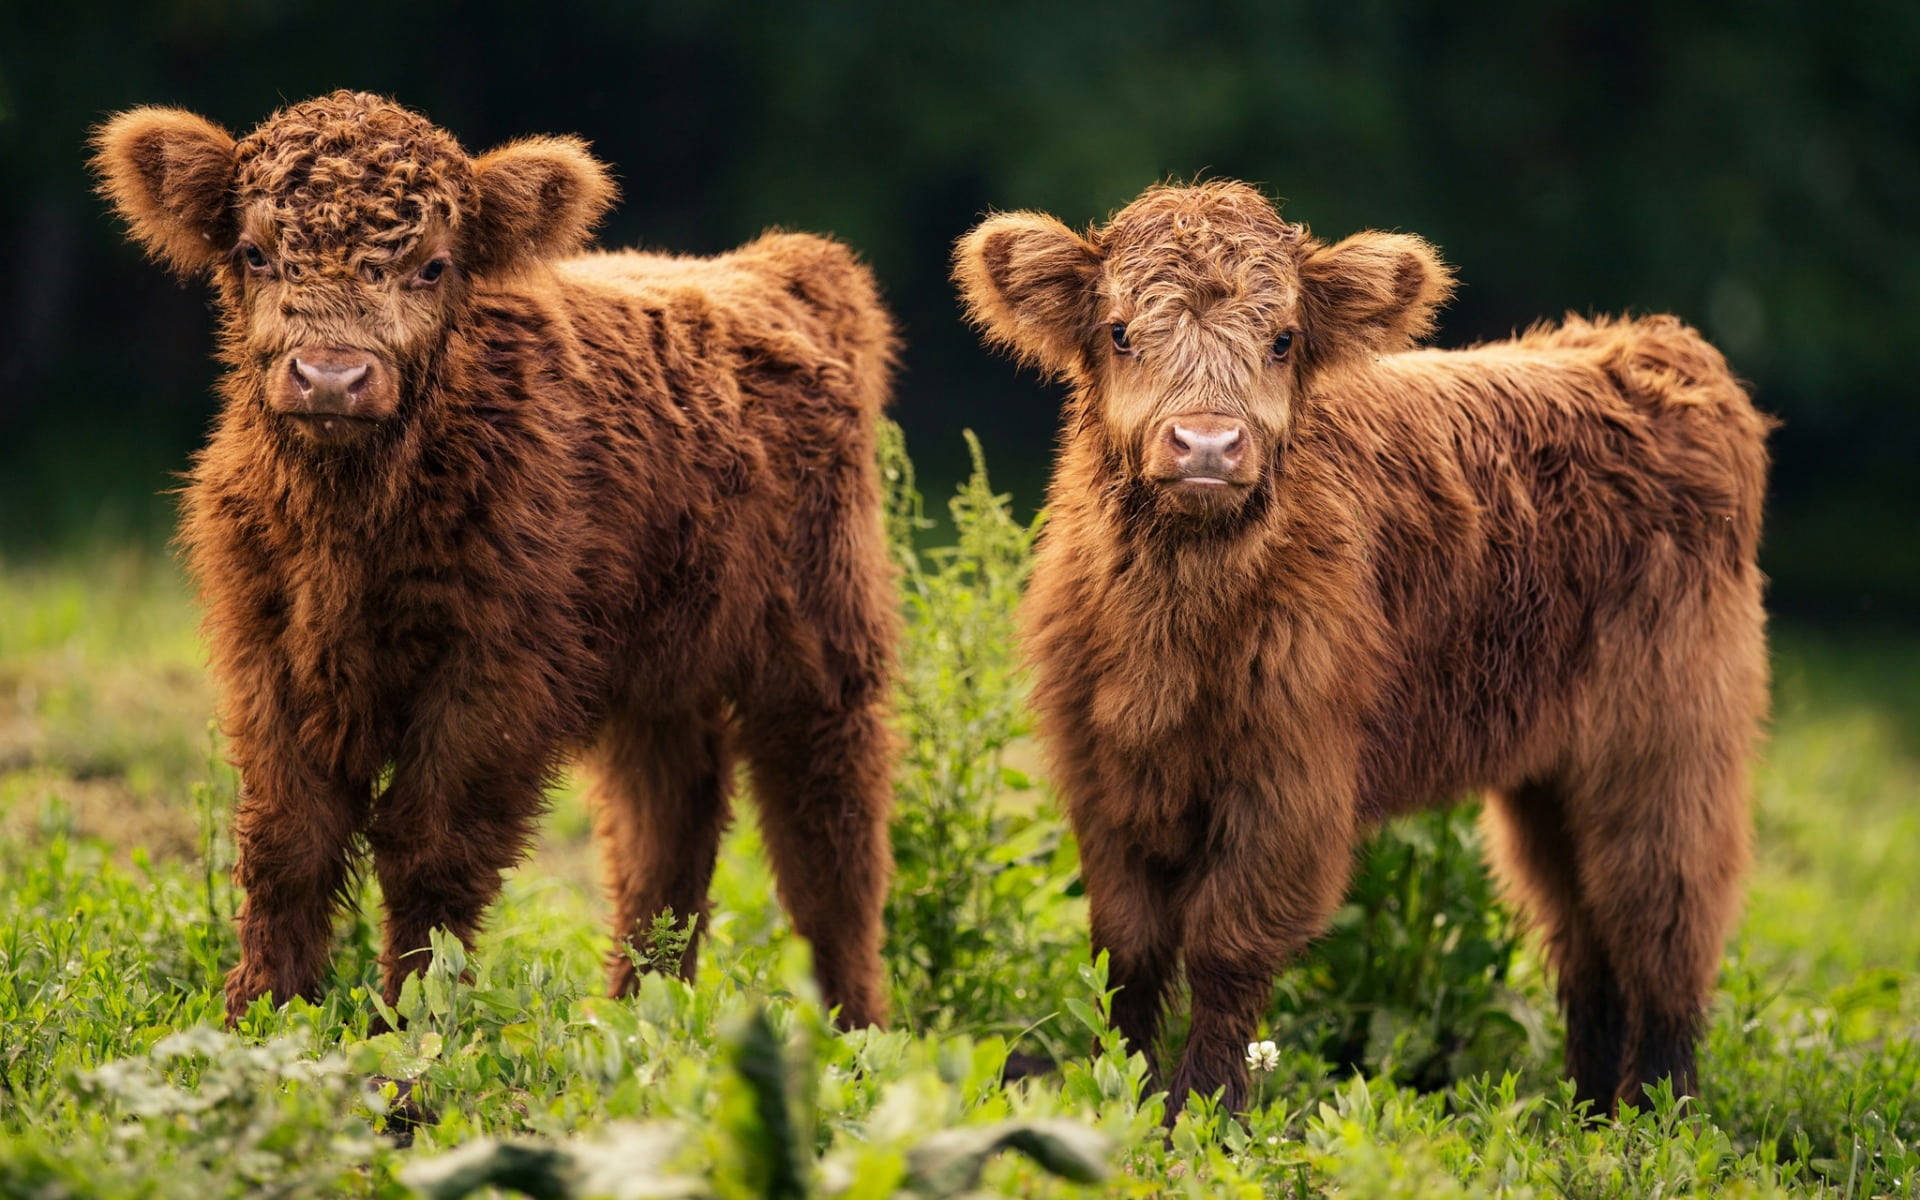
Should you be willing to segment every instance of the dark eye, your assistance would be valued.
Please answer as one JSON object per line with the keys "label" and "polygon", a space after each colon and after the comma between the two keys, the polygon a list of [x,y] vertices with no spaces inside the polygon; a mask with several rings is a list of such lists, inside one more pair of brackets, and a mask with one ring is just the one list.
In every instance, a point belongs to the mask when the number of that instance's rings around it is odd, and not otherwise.
{"label": "dark eye", "polygon": [[248,242],[242,248],[242,255],[248,267],[255,271],[263,271],[267,269],[268,263],[265,254],[256,246]]}
{"label": "dark eye", "polygon": [[437,282],[442,276],[448,264],[444,258],[434,258],[421,267],[415,277],[418,284],[425,286],[429,286]]}
{"label": "dark eye", "polygon": [[1293,332],[1283,332],[1275,337],[1270,349],[1271,358],[1277,362],[1285,360],[1289,352],[1294,339]]}
{"label": "dark eye", "polygon": [[1130,354],[1132,349],[1126,324],[1116,322],[1111,325],[1110,330],[1113,345],[1116,351],[1122,354]]}

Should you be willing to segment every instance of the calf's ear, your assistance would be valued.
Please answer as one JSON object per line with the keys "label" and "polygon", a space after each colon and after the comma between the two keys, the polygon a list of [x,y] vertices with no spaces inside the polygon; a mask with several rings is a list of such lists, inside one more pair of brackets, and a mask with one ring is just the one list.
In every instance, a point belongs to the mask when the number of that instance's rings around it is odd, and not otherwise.
{"label": "calf's ear", "polygon": [[1454,290],[1453,274],[1432,245],[1418,236],[1370,231],[1354,235],[1330,246],[1309,242],[1300,266],[1308,351],[1320,362],[1400,351],[1432,332],[1437,312]]}
{"label": "calf's ear", "polygon": [[173,108],[143,107],[118,114],[93,130],[91,166],[99,188],[150,255],[184,278],[209,268],[227,254],[237,233],[233,192],[236,169],[233,139],[227,132],[196,114]]}
{"label": "calf's ear", "polygon": [[480,200],[466,238],[475,270],[502,271],[539,259],[573,254],[583,248],[596,225],[617,197],[617,188],[605,166],[590,155],[586,142],[573,137],[539,137],[517,141],[484,154],[474,163]]}
{"label": "calf's ear", "polygon": [[1027,212],[994,215],[963,236],[956,245],[952,270],[970,321],[979,328],[987,341],[1052,374],[1065,374],[1075,365],[1096,318],[1096,282],[1101,258],[1091,244],[1051,216]]}

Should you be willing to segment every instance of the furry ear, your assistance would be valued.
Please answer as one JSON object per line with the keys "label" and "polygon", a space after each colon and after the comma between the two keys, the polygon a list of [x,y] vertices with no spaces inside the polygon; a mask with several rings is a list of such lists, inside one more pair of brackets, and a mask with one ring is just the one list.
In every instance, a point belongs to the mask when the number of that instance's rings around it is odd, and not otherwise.
{"label": "furry ear", "polygon": [[1365,357],[1402,350],[1432,332],[1437,312],[1454,290],[1454,275],[1431,244],[1418,236],[1366,231],[1329,246],[1309,241],[1300,266],[1309,351],[1316,360],[1326,362],[1348,357]]}
{"label": "furry ear", "polygon": [[1095,320],[1096,282],[1101,259],[1093,246],[1050,215],[1020,212],[992,216],[958,240],[952,268],[969,319],[989,341],[1050,373],[1061,374],[1072,368]]}
{"label": "furry ear", "polygon": [[132,235],[153,257],[183,277],[208,268],[224,256],[238,232],[232,203],[236,167],[233,138],[224,130],[195,114],[172,108],[142,107],[116,115],[93,131],[91,166],[98,180],[98,188],[128,224]]}
{"label": "furry ear", "polygon": [[486,153],[474,163],[481,203],[467,234],[475,270],[505,271],[530,260],[568,255],[581,249],[618,194],[607,168],[591,155],[585,142],[574,137],[539,137],[520,140]]}

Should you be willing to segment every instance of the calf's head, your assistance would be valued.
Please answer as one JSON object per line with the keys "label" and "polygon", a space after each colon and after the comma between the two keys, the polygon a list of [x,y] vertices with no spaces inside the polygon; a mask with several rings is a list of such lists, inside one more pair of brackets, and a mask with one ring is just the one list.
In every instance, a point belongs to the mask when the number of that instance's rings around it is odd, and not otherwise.
{"label": "calf's head", "polygon": [[225,329],[224,352],[236,374],[235,402],[260,404],[295,444],[347,444],[404,416],[417,401],[479,278],[513,272],[580,247],[614,196],[613,183],[580,141],[568,138],[529,138],[471,159],[452,136],[412,111],[377,96],[341,91],[282,109],[238,141],[221,128],[184,110],[147,107],[116,115],[95,131],[93,164],[103,191],[149,253],[184,277],[208,272],[216,281]]}
{"label": "calf's head", "polygon": [[1075,386],[1081,420],[1094,422],[1111,464],[1159,513],[1222,520],[1242,512],[1281,464],[1295,410],[1318,372],[1407,346],[1430,330],[1435,312],[1451,291],[1451,274],[1428,243],[1410,235],[1367,232],[1328,246],[1284,219],[1258,190],[1235,181],[1154,187],[1083,237],[1044,213],[993,215],[960,240],[954,271],[968,311],[987,339]]}

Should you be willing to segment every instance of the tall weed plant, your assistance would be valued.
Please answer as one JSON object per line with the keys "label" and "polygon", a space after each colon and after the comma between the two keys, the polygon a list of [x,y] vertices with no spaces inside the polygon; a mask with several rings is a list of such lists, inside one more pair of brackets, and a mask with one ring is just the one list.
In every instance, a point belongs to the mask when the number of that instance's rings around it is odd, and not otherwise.
{"label": "tall weed plant", "polygon": [[1063,820],[1026,771],[1009,760],[1034,756],[1015,641],[1015,610],[1028,574],[1038,523],[1015,519],[1009,497],[992,490],[979,442],[967,434],[973,470],[948,505],[953,543],[924,550],[919,541],[936,525],[928,518],[899,429],[889,423],[883,430],[879,455],[887,491],[886,520],[907,614],[897,705],[902,750],[893,833],[896,874],[887,909],[887,945],[900,1019],[912,1026],[1016,1034],[1031,1028],[1044,1043],[1056,999],[1072,990],[1086,951],[1084,904],[1072,898],[1078,857]]}

